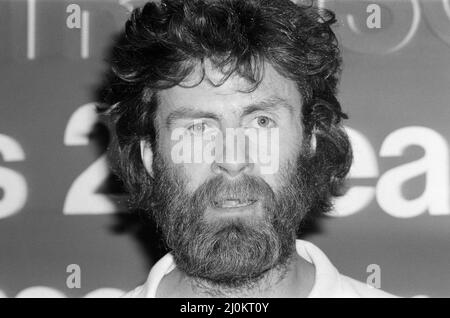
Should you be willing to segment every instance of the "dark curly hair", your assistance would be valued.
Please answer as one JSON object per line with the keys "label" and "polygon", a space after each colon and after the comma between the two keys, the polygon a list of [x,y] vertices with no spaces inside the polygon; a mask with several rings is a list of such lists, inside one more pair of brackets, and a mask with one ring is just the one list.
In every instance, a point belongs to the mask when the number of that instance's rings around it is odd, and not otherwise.
{"label": "dark curly hair", "polygon": [[142,8],[135,9],[126,23],[125,30],[121,38],[113,48],[110,62],[113,74],[103,99],[110,107],[105,111],[112,118],[117,144],[117,170],[130,193],[132,206],[138,207],[148,194],[143,191],[145,184],[151,183],[151,179],[146,172],[140,157],[140,140],[148,140],[155,151],[157,132],[154,125],[154,118],[158,103],[155,92],[180,84],[192,72],[197,64],[203,65],[207,58],[224,74],[222,83],[234,73],[244,78],[256,88],[264,76],[264,63],[269,63],[282,75],[296,82],[302,97],[302,121],[305,139],[308,143],[313,133],[316,138],[315,160],[329,181],[328,196],[340,195],[343,181],[350,168],[352,156],[349,140],[341,124],[341,119],[347,119],[336,97],[336,89],[340,72],[341,60],[339,47],[331,26],[337,20],[331,11],[318,8],[312,4],[295,4],[289,0],[164,0],[159,3],[149,2]]}

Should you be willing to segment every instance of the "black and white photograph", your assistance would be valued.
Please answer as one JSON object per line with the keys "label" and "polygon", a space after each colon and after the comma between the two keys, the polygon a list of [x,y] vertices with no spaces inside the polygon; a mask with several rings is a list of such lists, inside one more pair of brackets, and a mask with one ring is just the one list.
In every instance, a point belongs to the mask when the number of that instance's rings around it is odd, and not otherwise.
{"label": "black and white photograph", "polygon": [[[170,308],[177,313],[196,313],[209,316],[275,312],[271,298],[450,298],[450,0],[0,0],[0,298],[182,298]],[[227,302],[203,302],[194,298],[232,298]]]}

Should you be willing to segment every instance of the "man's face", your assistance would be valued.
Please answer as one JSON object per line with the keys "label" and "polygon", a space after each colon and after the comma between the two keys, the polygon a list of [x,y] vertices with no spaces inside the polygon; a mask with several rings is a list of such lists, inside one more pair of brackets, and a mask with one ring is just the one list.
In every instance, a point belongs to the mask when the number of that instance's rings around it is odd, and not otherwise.
{"label": "man's face", "polygon": [[[279,75],[271,66],[267,64],[264,79],[254,91],[248,92],[249,84],[239,76],[231,77],[223,84],[216,87],[206,80],[190,88],[178,86],[159,92],[159,104],[156,122],[159,133],[157,141],[156,153],[152,154],[149,146],[143,146],[143,160],[147,169],[154,177],[153,194],[151,199],[154,203],[154,216],[181,270],[192,276],[207,279],[213,282],[230,286],[236,286],[253,281],[273,267],[283,265],[293,252],[297,227],[311,204],[313,178],[306,167],[306,154],[302,153],[301,96],[294,82]],[[228,153],[232,146],[236,155],[232,158],[223,155],[222,160],[187,162],[175,162],[174,149],[180,141],[174,137],[174,132],[186,132],[185,136],[202,139],[209,132],[224,139],[235,129],[251,130],[264,136],[275,134],[277,138],[256,139],[256,149],[269,147],[270,157],[275,156],[280,168],[263,171],[264,165],[258,160],[249,160],[249,145],[223,142],[214,152]],[[210,68],[205,75],[214,82],[222,78],[223,74]],[[193,74],[184,84],[189,85],[198,82],[198,75]],[[236,160],[240,151],[244,160]],[[198,152],[198,145],[191,148]]]}
{"label": "man's face", "polygon": [[[225,138],[240,129],[249,129],[260,134],[256,147],[259,152],[266,152],[271,155],[270,161],[274,162],[279,161],[279,167],[285,166],[289,161],[293,162],[297,159],[301,146],[302,138],[301,115],[301,96],[295,83],[279,75],[271,66],[267,64],[265,76],[261,84],[252,92],[238,92],[246,90],[251,86],[241,77],[232,77],[219,87],[215,87],[206,80],[202,81],[200,85],[190,88],[185,88],[178,86],[163,91],[158,94],[160,101],[157,119],[159,131],[158,150],[170,167],[185,174],[187,183],[186,190],[192,193],[210,178],[221,175],[228,180],[236,180],[244,175],[261,177],[274,190],[279,189],[284,180],[280,180],[280,175],[278,169],[264,173],[263,168],[267,166],[255,159],[253,163],[235,159],[239,157],[248,159],[249,148],[235,143],[233,149],[227,148]],[[201,132],[208,133],[219,133],[224,138],[223,149],[214,149],[226,153],[235,151],[234,160],[228,160],[225,153],[222,162],[198,162],[175,164],[173,158],[173,149],[181,141],[177,138],[174,140],[174,131],[180,131],[184,130],[195,139]],[[207,69],[207,76],[213,81],[219,81],[224,75],[214,69]],[[208,216],[212,219],[226,217],[231,215],[211,212]],[[194,74],[184,84],[188,85],[198,82],[198,74]],[[193,152],[201,150],[193,146]],[[268,137],[263,140],[266,132]],[[272,140],[276,143],[269,145]]]}

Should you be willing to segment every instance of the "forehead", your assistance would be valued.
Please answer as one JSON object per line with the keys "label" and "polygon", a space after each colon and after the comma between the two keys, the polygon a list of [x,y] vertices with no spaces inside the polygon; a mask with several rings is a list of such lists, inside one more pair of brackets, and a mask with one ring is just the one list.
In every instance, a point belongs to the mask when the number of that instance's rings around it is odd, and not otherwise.
{"label": "forehead", "polygon": [[263,79],[259,86],[254,90],[250,92],[244,92],[251,87],[245,79],[236,75],[231,76],[226,82],[219,86],[215,86],[210,82],[217,83],[223,78],[223,74],[219,71],[206,64],[205,66],[206,74],[205,79],[198,85],[191,87],[182,87],[192,85],[199,82],[201,72],[195,72],[191,75],[179,86],[164,90],[158,93],[160,99],[159,116],[162,120],[171,112],[179,108],[188,107],[220,114],[237,113],[245,106],[257,103],[264,100],[276,98],[283,99],[288,103],[293,106],[296,112],[300,112],[301,102],[301,96],[294,81],[288,79],[282,76],[269,64],[265,65],[265,71]]}

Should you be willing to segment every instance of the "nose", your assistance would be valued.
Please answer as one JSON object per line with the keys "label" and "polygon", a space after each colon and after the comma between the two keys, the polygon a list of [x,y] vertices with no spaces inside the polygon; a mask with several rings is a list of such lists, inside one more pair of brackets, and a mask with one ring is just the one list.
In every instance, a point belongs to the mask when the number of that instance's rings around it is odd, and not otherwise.
{"label": "nose", "polygon": [[[226,137],[226,141],[222,145],[221,149],[215,149],[221,152],[211,166],[213,173],[225,175],[227,177],[233,178],[244,173],[249,173],[253,170],[255,165],[250,158],[248,151],[249,151],[248,147],[249,141],[247,137],[243,135],[239,135],[242,139],[235,140],[233,134],[229,133]],[[240,130],[238,133],[242,133]]]}
{"label": "nose", "polygon": [[246,163],[241,163],[234,161],[232,162],[213,162],[212,165],[212,171],[216,174],[222,174],[227,176],[228,177],[233,178],[241,174],[245,173],[249,173],[253,168],[254,163],[244,162]]}

